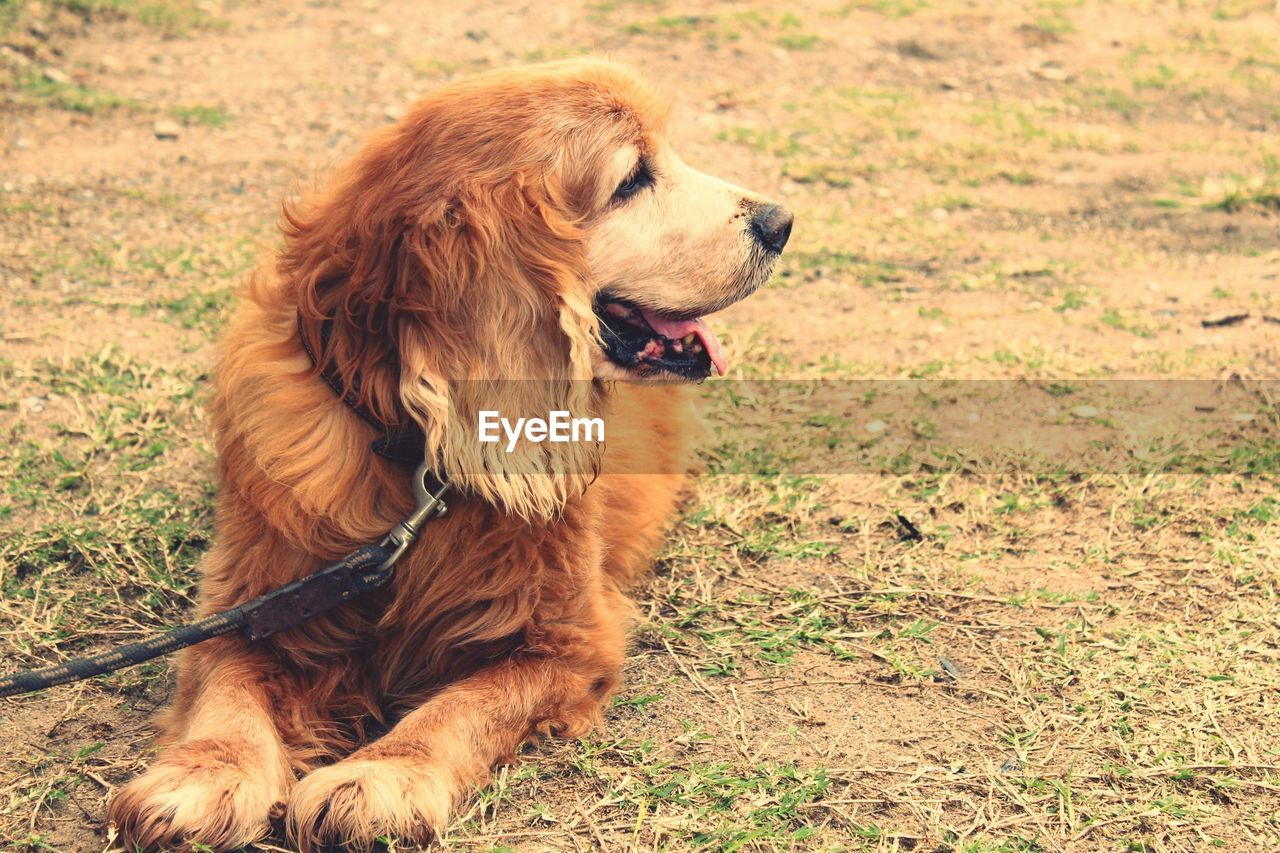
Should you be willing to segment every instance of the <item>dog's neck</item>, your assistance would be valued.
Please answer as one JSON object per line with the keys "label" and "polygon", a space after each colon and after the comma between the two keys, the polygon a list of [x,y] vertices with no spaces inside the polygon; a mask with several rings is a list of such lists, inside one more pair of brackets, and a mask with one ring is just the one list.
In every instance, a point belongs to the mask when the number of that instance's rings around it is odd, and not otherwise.
{"label": "dog's neck", "polygon": [[359,398],[359,374],[353,378],[353,388],[346,388],[339,373],[332,362],[322,358],[328,346],[332,328],[332,320],[326,320],[321,327],[321,351],[319,355],[314,351],[303,329],[303,318],[299,309],[297,322],[298,336],[304,350],[320,376],[340,400],[364,421],[383,433],[383,437],[374,440],[370,445],[373,453],[411,469],[423,463],[425,436],[419,427],[411,422],[407,425],[391,425],[377,417]]}

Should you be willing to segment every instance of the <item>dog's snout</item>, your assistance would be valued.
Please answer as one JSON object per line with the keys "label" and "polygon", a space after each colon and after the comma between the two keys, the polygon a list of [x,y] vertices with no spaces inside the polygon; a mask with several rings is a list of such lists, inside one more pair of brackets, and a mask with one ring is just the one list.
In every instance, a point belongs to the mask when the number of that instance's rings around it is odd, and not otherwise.
{"label": "dog's snout", "polygon": [[764,247],[773,252],[780,253],[786,245],[792,229],[793,215],[785,206],[778,204],[767,204],[756,210],[751,220],[751,230]]}

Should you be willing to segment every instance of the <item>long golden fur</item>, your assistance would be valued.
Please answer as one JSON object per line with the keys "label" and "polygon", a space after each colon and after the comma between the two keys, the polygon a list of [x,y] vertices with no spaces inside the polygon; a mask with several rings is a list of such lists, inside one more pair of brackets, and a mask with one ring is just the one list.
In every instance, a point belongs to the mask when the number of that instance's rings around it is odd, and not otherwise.
{"label": "long golden fur", "polygon": [[[421,427],[427,457],[455,486],[451,509],[401,561],[391,586],[259,643],[228,635],[190,649],[179,660],[177,697],[162,719],[164,749],[148,771],[113,798],[109,817],[124,843],[151,850],[187,840],[225,850],[262,838],[276,817],[304,852],[335,843],[368,850],[379,835],[423,842],[446,824],[452,807],[528,739],[544,734],[575,738],[597,725],[622,668],[629,604],[622,592],[647,565],[680,489],[679,473],[687,467],[689,450],[679,394],[649,385],[614,383],[627,372],[604,357],[594,301],[605,285],[635,301],[688,313],[695,304],[719,308],[759,286],[773,260],[743,242],[748,219],[764,201],[683,166],[665,143],[666,106],[623,69],[599,61],[582,61],[492,74],[445,89],[419,103],[403,121],[376,136],[324,193],[285,212],[284,243],[274,268],[253,277],[223,343],[212,413],[220,480],[216,543],[204,559],[200,614],[224,610],[301,576],[380,536],[412,508],[407,469],[370,454],[377,432],[328,388],[302,348],[302,336],[381,422]],[[454,425],[470,423],[497,382],[512,379],[502,404],[518,415],[558,410],[609,415],[607,444],[534,445],[509,460]],[[610,196],[639,156],[662,171],[651,194],[629,206]]]}

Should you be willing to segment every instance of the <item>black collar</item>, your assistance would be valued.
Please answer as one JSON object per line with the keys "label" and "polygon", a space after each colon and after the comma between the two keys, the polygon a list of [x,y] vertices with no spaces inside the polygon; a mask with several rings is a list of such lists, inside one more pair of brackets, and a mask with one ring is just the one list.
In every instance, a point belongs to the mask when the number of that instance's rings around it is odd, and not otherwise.
{"label": "black collar", "polygon": [[[324,362],[320,375],[341,401],[360,417],[385,435],[371,442],[371,448],[375,454],[402,465],[412,468],[422,464],[424,456],[425,435],[415,423],[395,428],[380,419],[367,407],[361,404],[358,398],[359,376],[354,377],[352,390],[345,388],[340,375],[331,362]],[[298,312],[298,334],[304,348],[314,367],[321,367],[321,361],[313,350],[303,330],[301,310]],[[321,327],[321,340],[322,350],[328,346],[332,328],[332,320],[326,320]]]}

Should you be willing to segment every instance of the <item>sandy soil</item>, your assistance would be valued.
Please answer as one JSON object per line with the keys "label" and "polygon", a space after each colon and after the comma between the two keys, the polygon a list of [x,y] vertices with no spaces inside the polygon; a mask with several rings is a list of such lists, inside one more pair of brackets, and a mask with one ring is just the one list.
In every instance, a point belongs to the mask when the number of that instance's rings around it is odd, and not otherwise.
{"label": "sandy soil", "polygon": [[[200,404],[213,345],[236,282],[271,243],[281,200],[317,179],[423,92],[487,68],[597,51],[632,64],[675,97],[674,145],[691,164],[787,201],[798,218],[785,263],[771,286],[716,319],[740,379],[1009,380],[1079,383],[1061,413],[1112,430],[1093,396],[1105,379],[1223,379],[1220,415],[1246,414],[1204,456],[1162,445],[1166,467],[1061,469],[987,447],[972,454],[884,451],[893,435],[927,437],[935,426],[913,405],[860,402],[836,430],[860,452],[827,477],[792,469],[774,440],[714,455],[646,589],[625,688],[603,731],[580,743],[548,745],[506,770],[440,842],[460,849],[670,849],[1261,850],[1280,846],[1276,482],[1280,469],[1274,399],[1234,379],[1276,379],[1280,362],[1280,23],[1270,3],[1029,2],[986,5],[947,0],[848,0],[778,6],[761,2],[417,3],[392,0],[179,4],[112,1],[3,8],[0,194],[0,480],[0,638],[6,667],[31,665],[136,637],[183,618],[209,528],[210,459]],[[0,838],[11,850],[103,850],[105,799],[149,761],[149,719],[172,689],[165,664],[0,704]],[[989,399],[979,384],[952,387],[998,425],[1025,402]]]}

